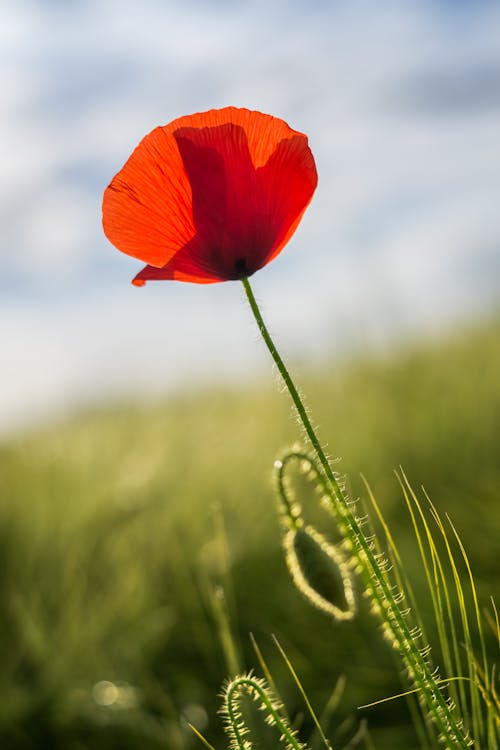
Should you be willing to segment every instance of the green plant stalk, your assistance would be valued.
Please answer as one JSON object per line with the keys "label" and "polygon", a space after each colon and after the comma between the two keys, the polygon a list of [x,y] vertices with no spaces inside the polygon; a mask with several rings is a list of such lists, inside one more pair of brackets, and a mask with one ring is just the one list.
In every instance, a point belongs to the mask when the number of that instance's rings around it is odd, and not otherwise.
{"label": "green plant stalk", "polygon": [[[400,484],[414,530],[435,614],[435,620],[441,645],[444,664],[449,674],[462,675],[462,670],[459,641],[451,606],[450,595],[443,566],[440,558],[428,523],[420,503],[404,475],[397,477]],[[467,707],[464,682],[459,679],[457,687],[453,681],[450,687],[450,694],[464,716],[467,711]],[[426,535],[421,533],[418,519],[420,520]],[[427,539],[428,553],[424,546],[424,539]],[[427,557],[429,553],[432,564],[432,569]],[[446,621],[450,631],[450,638],[447,632]]]}
{"label": "green plant stalk", "polygon": [[308,415],[302,399],[266,327],[248,278],[242,278],[245,293],[259,330],[285,384],[307,436],[316,454],[331,488],[332,505],[341,527],[345,527],[346,537],[368,590],[395,645],[399,649],[409,674],[419,691],[429,713],[448,748],[460,748],[466,750],[470,745],[466,735],[453,714],[425,658],[414,639],[389,583],[368,539],[363,532],[337,480]]}
{"label": "green plant stalk", "polygon": [[247,730],[243,722],[238,706],[238,699],[245,688],[252,697],[258,697],[260,701],[268,719],[278,731],[280,736],[286,743],[286,747],[290,750],[305,750],[304,746],[298,741],[284,719],[279,714],[277,708],[268,694],[261,681],[251,675],[247,676],[242,675],[232,680],[225,691],[224,712],[227,718],[228,730],[234,734],[235,746],[242,750],[246,750],[251,747],[245,737]]}

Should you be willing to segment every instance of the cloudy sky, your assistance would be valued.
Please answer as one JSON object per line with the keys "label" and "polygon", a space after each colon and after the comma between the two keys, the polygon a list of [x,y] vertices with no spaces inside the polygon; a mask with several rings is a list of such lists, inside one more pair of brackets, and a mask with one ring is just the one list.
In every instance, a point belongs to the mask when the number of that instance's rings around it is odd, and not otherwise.
{"label": "cloudy sky", "polygon": [[308,134],[319,172],[318,191],[296,235],[276,261],[254,277],[254,288],[285,355],[304,360],[364,346],[377,347],[395,340],[455,326],[496,308],[500,293],[500,3],[477,0],[348,0],[204,0],[2,0],[0,8],[0,333],[2,345],[0,376],[0,433],[80,404],[134,394],[148,395],[205,379],[248,377],[268,367],[266,354],[259,344],[238,282],[208,286],[158,282],[137,290],[129,281],[142,264],[117,252],[103,237],[100,221],[102,191],[146,132],[180,115],[229,104],[273,113]]}

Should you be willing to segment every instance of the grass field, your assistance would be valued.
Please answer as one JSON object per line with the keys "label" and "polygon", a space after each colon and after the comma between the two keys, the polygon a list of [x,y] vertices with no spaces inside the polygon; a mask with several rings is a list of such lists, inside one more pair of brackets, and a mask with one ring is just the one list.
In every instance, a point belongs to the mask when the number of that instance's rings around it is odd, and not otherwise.
{"label": "grass field", "polygon": [[[345,692],[333,715],[325,712],[325,728],[337,750],[346,743],[363,716],[369,721],[372,742],[381,750],[420,748],[403,699],[358,712],[355,707],[402,691],[399,666],[363,601],[355,621],[336,625],[307,603],[291,584],[281,553],[271,474],[274,458],[301,437],[288,401],[270,379],[245,390],[211,389],[154,403],[87,412],[3,444],[0,448],[1,503],[0,510],[0,655],[1,659],[0,746],[11,749],[191,748],[201,746],[186,725],[183,716],[198,726],[218,749],[226,745],[217,711],[221,684],[230,673],[259,665],[248,635],[252,631],[269,664],[287,706],[306,738],[311,733],[302,700],[269,636],[275,634],[287,652],[315,708],[322,713],[339,677],[346,677]],[[423,574],[395,470],[402,466],[417,493],[422,484],[441,512],[451,516],[468,551],[482,605],[500,594],[498,543],[500,536],[500,323],[495,322],[386,356],[336,365],[315,372],[297,367],[297,378],[331,455],[343,457],[338,469],[346,473],[353,496],[367,497],[360,472],[367,478],[397,542],[426,617]],[[332,522],[315,507],[313,492],[301,485],[309,515],[326,535],[336,538]]]}

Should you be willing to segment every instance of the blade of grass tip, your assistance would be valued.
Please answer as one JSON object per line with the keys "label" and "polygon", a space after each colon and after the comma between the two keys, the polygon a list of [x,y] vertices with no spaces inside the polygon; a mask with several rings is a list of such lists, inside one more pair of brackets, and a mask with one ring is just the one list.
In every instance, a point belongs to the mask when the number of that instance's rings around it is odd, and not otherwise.
{"label": "blade of grass tip", "polygon": [[333,747],[327,739],[320,724],[316,714],[294,669],[288,657],[275,635],[272,635],[273,640],[285,663],[303,699],[309,713],[316,727],[322,742],[327,750],[333,750]]}
{"label": "blade of grass tip", "polygon": [[[432,558],[434,580],[439,599],[439,608],[435,610],[435,620],[438,630],[444,668],[448,676],[456,675],[461,677],[463,672],[462,657],[450,592],[443,564],[431,530],[421,505],[413,491],[412,496],[424,526],[428,544]],[[458,682],[458,692],[453,688],[449,691],[451,696],[465,722],[470,723],[469,711],[464,683],[461,678]],[[441,592],[444,599],[444,607],[441,598]]]}
{"label": "blade of grass tip", "polygon": [[341,674],[336,683],[329,698],[325,707],[324,714],[327,710],[331,714],[336,711],[339,706],[341,701],[344,694],[347,679],[345,675]]}
{"label": "blade of grass tip", "polygon": [[[413,689],[391,696],[385,698],[379,699],[373,702],[359,706],[358,705],[358,709],[361,709],[373,707],[379,704],[384,703],[421,692],[419,688],[413,688]],[[463,681],[470,682],[470,678],[466,677],[451,677],[437,680],[437,685],[446,685],[450,682],[457,681]]]}
{"label": "blade of grass tip", "polygon": [[250,633],[250,639],[259,663],[266,680],[271,687],[276,696],[280,701],[282,705],[281,710],[284,715],[287,719],[290,725],[292,724],[291,718],[288,712],[285,704],[281,697],[271,672],[258,645],[253,633]]}
{"label": "blade of grass tip", "polygon": [[[372,545],[375,558],[379,561],[381,571],[388,585],[394,590],[394,582],[391,578],[391,573],[395,576],[401,602],[403,598],[403,591],[400,578],[398,571],[399,563],[394,557],[393,551],[389,542],[389,552],[383,546],[383,540],[374,525],[370,511],[370,507],[365,499],[361,497],[357,501],[357,506],[361,508],[364,528],[364,530]],[[373,504],[375,498],[371,495],[370,500]],[[368,490],[369,497],[371,492]]]}
{"label": "blade of grass tip", "polygon": [[187,725],[195,735],[205,746],[208,750],[216,750],[196,728],[190,722],[186,722]]}
{"label": "blade of grass tip", "polygon": [[410,690],[406,691],[383,698],[377,700],[369,703],[358,706],[358,710],[361,710],[374,707],[379,705],[385,703],[419,693],[419,688],[415,688]]}
{"label": "blade of grass tip", "polygon": [[398,550],[391,533],[384,516],[369,484],[367,480],[363,474],[360,474],[361,478],[367,492],[368,497],[372,506],[381,525],[390,548],[393,553],[398,565],[401,565],[401,561]]}
{"label": "blade of grass tip", "polygon": [[266,680],[278,697],[279,695],[273,678],[269,668],[265,660],[261,650],[252,632],[250,632],[249,636],[258,661],[262,671]]}
{"label": "blade of grass tip", "polygon": [[[404,484],[398,476],[411,519],[424,568],[427,584],[434,612],[434,617],[437,628],[443,664],[446,674],[451,675],[457,672],[461,673],[460,651],[456,634],[448,588],[439,556],[434,540],[421,505],[402,468],[400,468]],[[463,685],[459,682],[458,691],[453,684],[449,692],[451,699],[458,708],[464,719],[467,714],[463,712],[466,705],[466,697]],[[416,509],[424,530],[428,549],[426,553],[418,522],[413,509],[412,502]],[[453,659],[449,646],[446,623],[445,608],[453,647]],[[432,576],[428,560],[428,553],[430,554],[432,566]],[[429,640],[421,628],[426,642]],[[444,597],[445,609],[443,605],[442,595]]]}
{"label": "blade of grass tip", "polygon": [[[450,517],[446,514],[448,522],[454,534],[466,566],[473,600],[474,610],[478,633],[481,651],[484,688],[488,696],[491,691],[489,669],[481,615],[480,614],[477,592],[470,562],[467,553],[460,537]],[[489,710],[486,717],[487,723],[488,747],[492,750],[496,750],[497,746],[493,717]],[[477,673],[477,666],[475,668]]]}
{"label": "blade of grass tip", "polygon": [[[402,480],[398,477],[415,531],[422,559],[426,561],[427,557],[412,505],[415,506],[424,529],[432,563],[432,576],[428,564],[424,563],[424,569],[433,607],[444,668],[448,675],[461,675],[463,670],[459,644],[459,639],[457,635],[450,595],[442,562],[431,530],[421,504],[411,486],[404,470],[400,468]],[[464,720],[468,720],[468,711],[465,690],[463,684],[459,682],[457,691],[453,686],[450,692],[450,696],[457,706]],[[450,634],[448,638],[446,623],[447,621]],[[450,651],[449,644],[451,640],[452,647]],[[432,506],[428,498],[426,498],[430,506]]]}
{"label": "blade of grass tip", "polygon": [[291,718],[288,712],[285,704],[281,697],[271,672],[260,648],[258,645],[253,633],[251,631],[249,635],[253,648],[262,671],[264,675],[265,679],[280,703],[280,711],[287,721],[290,727],[292,723]]}
{"label": "blade of grass tip", "polygon": [[[344,693],[347,680],[345,675],[340,675],[336,682],[336,683],[328,700],[322,713],[322,717],[328,720],[338,708],[341,700]],[[324,723],[321,720],[320,723]]]}
{"label": "blade of grass tip", "polygon": [[[428,588],[433,606],[438,633],[443,653],[443,660],[448,672],[452,671],[452,663],[447,644],[448,640],[446,633],[444,615],[441,596],[441,585],[439,573],[439,556],[423,510],[402,468],[400,468],[401,476],[396,473],[408,509],[423,566]],[[420,527],[413,506],[414,504],[423,527],[432,562],[432,574]]]}
{"label": "blade of grass tip", "polygon": [[476,587],[469,559],[461,539],[449,515],[446,512],[446,517],[458,543],[459,547],[467,569],[473,600],[476,620],[483,664],[485,686],[489,691],[488,661],[486,653],[486,649],[481,617],[479,607]]}
{"label": "blade of grass tip", "polygon": [[470,690],[469,690],[472,712],[472,726],[474,739],[478,742],[482,732],[483,725],[481,709],[481,699],[477,685],[477,673],[473,650],[469,619],[464,592],[457,566],[451,547],[450,541],[442,520],[430,498],[426,494],[426,498],[429,503],[433,515],[444,542],[453,576],[455,588],[457,594],[460,616],[465,644],[465,651],[470,681]]}

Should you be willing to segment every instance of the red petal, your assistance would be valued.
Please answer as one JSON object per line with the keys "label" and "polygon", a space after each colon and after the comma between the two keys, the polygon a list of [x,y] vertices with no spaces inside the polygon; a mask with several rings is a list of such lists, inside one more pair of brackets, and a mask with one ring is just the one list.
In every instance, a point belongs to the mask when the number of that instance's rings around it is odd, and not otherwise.
{"label": "red petal", "polygon": [[265,226],[261,219],[260,196],[256,170],[251,160],[246,133],[241,126],[229,123],[208,128],[182,128],[174,133],[192,189],[193,213],[197,242],[191,242],[190,252],[193,262],[221,280],[237,279],[241,274],[241,264],[246,260],[247,269],[255,270],[258,266],[253,259],[260,254],[264,242],[267,251],[271,247],[272,239],[262,237]]}
{"label": "red petal", "polygon": [[204,278],[197,273],[193,274],[186,273],[181,271],[168,269],[167,267],[159,268],[153,266],[147,265],[133,279],[132,284],[139,287],[144,286],[147,281],[168,280],[172,280],[188,282],[200,284],[207,284],[221,281],[221,279],[211,278]]}
{"label": "red petal", "polygon": [[134,151],[123,168],[114,178],[104,194],[103,205],[103,225],[106,236],[114,245],[127,254],[154,265],[163,266],[195,233],[192,217],[191,202],[191,188],[175,140],[160,126],[146,136]]}
{"label": "red petal", "polygon": [[274,228],[275,240],[270,252],[264,260],[262,265],[266,264],[278,255],[293,234],[313,196],[318,181],[314,159],[308,145],[307,137],[298,134],[280,142],[264,167],[258,170],[259,181],[266,196],[266,210]]}
{"label": "red petal", "polygon": [[160,269],[158,274],[146,267],[134,282],[139,283],[147,278],[174,278],[204,282],[237,278],[243,273],[249,275],[273,258],[291,236],[312,196],[317,180],[313,159],[305,136],[292,130],[282,120],[257,112],[229,107],[177,119],[165,127],[157,128],[144,138],[105,192],[103,203],[103,224],[106,235],[119,249]]}
{"label": "red petal", "polygon": [[189,243],[166,264],[160,268],[149,265],[145,266],[133,280],[133,284],[139,286],[143,286],[146,281],[155,280],[171,280],[186,281],[196,283],[212,283],[226,280],[219,276],[215,275],[197,262],[196,258],[200,256],[200,252],[193,250],[193,245],[199,241],[195,238]]}

